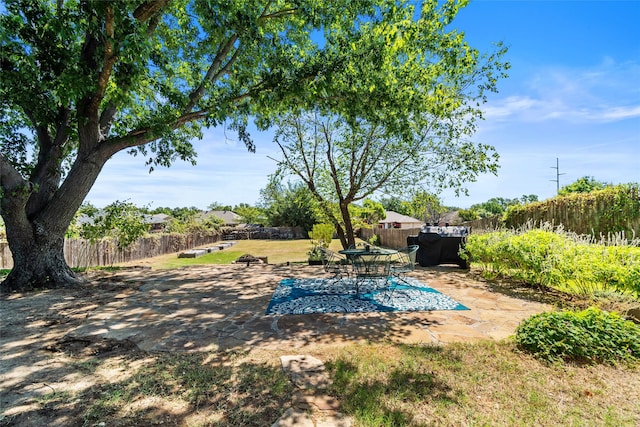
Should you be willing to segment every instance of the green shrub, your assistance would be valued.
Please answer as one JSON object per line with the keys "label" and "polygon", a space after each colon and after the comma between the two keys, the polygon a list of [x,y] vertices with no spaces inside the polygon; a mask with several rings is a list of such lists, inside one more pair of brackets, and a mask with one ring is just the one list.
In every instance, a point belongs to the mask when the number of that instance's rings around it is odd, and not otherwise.
{"label": "green shrub", "polygon": [[579,312],[567,311],[537,314],[522,322],[516,330],[516,342],[520,348],[532,354],[536,357],[548,361],[571,360],[581,362],[601,363],[632,362],[640,360],[640,326],[626,320],[617,314],[606,312],[594,307]]}
{"label": "green shrub", "polygon": [[330,244],[332,240],[335,229],[332,224],[314,224],[312,230],[308,233],[309,237],[312,241],[312,246],[319,246],[327,248]]}
{"label": "green shrub", "polygon": [[462,254],[464,258],[495,274],[521,281],[534,285],[543,285],[570,292],[581,294],[591,294],[595,291],[605,290],[631,294],[640,297],[640,247],[629,245],[618,246],[602,243],[594,243],[589,239],[559,230],[554,231],[534,229],[522,232],[514,231],[503,231],[469,236]]}
{"label": "green shrub", "polygon": [[371,236],[371,237],[368,241],[369,244],[373,246],[379,246],[381,243],[380,236],[376,234],[375,234]]}
{"label": "green shrub", "polygon": [[311,249],[308,253],[308,259],[310,260],[317,261],[322,260],[323,254],[320,248],[328,248],[331,243],[335,229],[331,224],[314,224],[312,230],[308,233],[312,245]]}

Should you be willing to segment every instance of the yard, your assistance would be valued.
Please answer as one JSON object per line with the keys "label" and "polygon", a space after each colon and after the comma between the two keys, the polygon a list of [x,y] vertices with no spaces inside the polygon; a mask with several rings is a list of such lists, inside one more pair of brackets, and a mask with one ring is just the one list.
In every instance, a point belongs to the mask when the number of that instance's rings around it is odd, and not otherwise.
{"label": "yard", "polygon": [[[442,315],[436,312],[393,315],[376,313],[366,316],[301,315],[267,319],[262,313],[279,278],[289,274],[322,275],[321,268],[304,265],[310,242],[241,241],[230,250],[178,262],[204,264],[177,269],[176,256],[136,263],[154,268],[87,272],[90,283],[82,289],[66,289],[2,297],[3,325],[0,346],[2,361],[0,385],[2,408],[1,426],[130,426],[153,425],[198,426],[270,426],[300,395],[278,363],[280,355],[311,354],[325,362],[332,384],[323,392],[338,399],[341,412],[351,417],[354,426],[422,426],[427,425],[558,426],[634,426],[640,424],[640,370],[633,366],[584,365],[564,363],[546,364],[518,350],[511,340],[468,339],[444,344],[423,343],[410,327],[418,322],[433,330],[459,325],[465,327],[482,313],[495,322],[509,322],[521,305],[552,304],[581,306],[585,301],[556,292],[541,293],[529,287],[506,282],[486,282],[473,267],[469,272],[455,268],[418,268],[414,275],[448,293],[482,295],[464,302],[472,308],[469,312],[450,314],[445,324],[437,325]],[[163,342],[183,349],[160,348],[163,332],[146,307],[155,307],[164,325],[176,325],[193,320],[194,334]],[[232,260],[245,253],[269,257],[269,263],[285,263],[280,266],[205,265]],[[128,327],[142,329],[148,341],[123,338]],[[110,339],[92,339],[85,327],[99,334],[100,324],[114,333]],[[512,311],[499,312],[491,307],[499,300],[508,301]],[[275,321],[280,335],[273,335],[270,327]]]}

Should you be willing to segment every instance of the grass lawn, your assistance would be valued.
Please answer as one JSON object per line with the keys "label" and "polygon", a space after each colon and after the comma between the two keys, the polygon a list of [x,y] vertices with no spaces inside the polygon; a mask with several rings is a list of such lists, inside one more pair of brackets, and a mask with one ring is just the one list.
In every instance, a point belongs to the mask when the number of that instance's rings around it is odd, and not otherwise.
{"label": "grass lawn", "polygon": [[[238,240],[236,244],[223,250],[210,253],[197,258],[177,258],[178,253],[164,255],[148,259],[119,264],[123,266],[144,264],[155,269],[170,269],[193,265],[216,264],[230,264],[242,255],[247,254],[255,256],[267,256],[269,264],[296,263],[307,263],[307,253],[311,248],[311,241],[307,239],[299,239],[297,240]],[[329,247],[336,251],[342,249],[339,240],[334,239]]]}
{"label": "grass lawn", "polygon": [[[342,412],[353,417],[353,427],[460,426],[524,427],[589,426],[634,427],[640,424],[640,371],[629,367],[585,366],[570,364],[547,365],[519,352],[511,342],[453,343],[447,346],[397,345],[381,343],[355,345],[319,355],[324,360],[333,383],[327,393],[340,399]],[[107,425],[134,426],[163,424],[180,426],[259,427],[271,425],[295,399],[296,389],[278,364],[277,354],[266,352],[254,354],[129,354],[123,357],[94,356],[81,362],[76,360],[78,375],[92,375],[98,383],[78,394],[60,395],[53,392],[42,397],[41,406],[50,410],[72,407],[82,415],[83,425]],[[115,371],[126,372],[116,381],[107,374]],[[0,426],[11,425],[12,419],[0,420]]]}
{"label": "grass lawn", "polygon": [[355,417],[357,426],[550,426],[640,426],[640,372],[637,367],[585,366],[564,363],[552,365],[542,363],[518,351],[513,343],[507,341],[499,343],[487,341],[473,344],[450,344],[444,347],[434,346],[375,344],[354,346],[345,349],[327,364],[333,380],[332,393],[341,399],[343,411]]}

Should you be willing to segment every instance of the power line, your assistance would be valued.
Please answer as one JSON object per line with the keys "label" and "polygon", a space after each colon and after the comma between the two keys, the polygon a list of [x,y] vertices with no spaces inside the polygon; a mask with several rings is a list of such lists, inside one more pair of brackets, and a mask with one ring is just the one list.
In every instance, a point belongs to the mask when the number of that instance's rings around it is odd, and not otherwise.
{"label": "power line", "polygon": [[557,194],[559,194],[560,184],[560,175],[565,175],[565,173],[560,173],[559,163],[559,159],[557,157],[556,159],[556,166],[550,168],[556,169],[556,178],[555,180],[551,180],[552,182],[556,182],[557,186]]}

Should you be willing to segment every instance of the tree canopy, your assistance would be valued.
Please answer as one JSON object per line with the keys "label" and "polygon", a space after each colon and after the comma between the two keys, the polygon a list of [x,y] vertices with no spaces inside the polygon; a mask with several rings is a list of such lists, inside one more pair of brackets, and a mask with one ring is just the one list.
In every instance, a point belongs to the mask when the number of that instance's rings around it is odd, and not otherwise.
{"label": "tree canopy", "polygon": [[601,190],[610,185],[604,182],[596,180],[594,177],[588,176],[584,176],[572,183],[562,187],[557,194],[562,195],[566,195],[574,193],[586,193],[597,190]]}
{"label": "tree canopy", "polygon": [[0,207],[14,261],[14,268],[1,286],[5,291],[60,286],[79,282],[67,265],[62,252],[64,233],[108,159],[122,150],[141,156],[148,167],[167,166],[179,159],[195,162],[194,140],[202,136],[202,127],[222,125],[234,129],[250,151],[256,148],[246,128],[253,118],[260,130],[267,127],[285,111],[317,108],[327,114],[338,114],[352,122],[364,119],[380,123],[395,134],[412,133],[411,124],[420,118],[419,112],[456,122],[466,121],[467,126],[437,126],[436,131],[468,135],[480,114],[474,105],[493,89],[506,66],[498,61],[502,48],[485,59],[465,43],[463,34],[448,28],[462,1],[424,2],[385,0],[242,1],[160,0],[110,2],[95,0],[6,0],[0,17]]}

